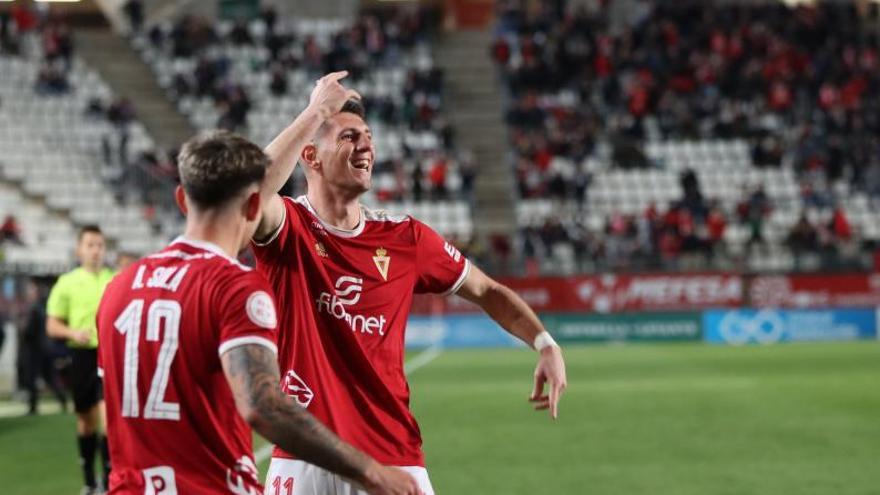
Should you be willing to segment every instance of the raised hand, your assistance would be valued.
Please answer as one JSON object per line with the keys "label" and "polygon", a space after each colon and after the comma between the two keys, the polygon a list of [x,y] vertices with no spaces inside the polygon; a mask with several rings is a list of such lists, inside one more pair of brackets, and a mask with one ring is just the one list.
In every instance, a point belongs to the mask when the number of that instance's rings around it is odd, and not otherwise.
{"label": "raised hand", "polygon": [[321,116],[325,119],[339,112],[347,100],[354,99],[361,99],[361,97],[355,90],[347,89],[339,82],[348,75],[348,71],[340,71],[327,74],[318,80],[310,96],[310,101],[309,106],[317,109]]}

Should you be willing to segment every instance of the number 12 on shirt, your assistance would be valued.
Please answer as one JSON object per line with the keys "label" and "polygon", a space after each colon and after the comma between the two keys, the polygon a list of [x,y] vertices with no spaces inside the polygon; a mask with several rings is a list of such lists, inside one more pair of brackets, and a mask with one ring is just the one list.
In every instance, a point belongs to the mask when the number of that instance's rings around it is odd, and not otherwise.
{"label": "number 12 on shirt", "polygon": [[[180,304],[175,300],[157,299],[149,307],[147,313],[146,342],[159,342],[161,332],[163,337],[151,385],[143,415],[144,419],[180,420],[180,403],[168,402],[164,400],[169,378],[171,365],[178,348],[181,313]],[[125,336],[125,344],[122,409],[121,417],[138,418],[140,413],[140,405],[137,381],[138,376],[140,335],[144,310],[144,299],[133,299],[115,321],[114,326],[119,333]],[[164,332],[160,331],[164,325]]]}

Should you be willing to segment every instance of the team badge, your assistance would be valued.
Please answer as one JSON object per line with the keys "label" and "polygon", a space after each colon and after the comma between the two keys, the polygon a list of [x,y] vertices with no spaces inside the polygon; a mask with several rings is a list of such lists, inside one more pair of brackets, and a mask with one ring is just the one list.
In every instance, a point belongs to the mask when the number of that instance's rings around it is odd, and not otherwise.
{"label": "team badge", "polygon": [[319,242],[315,244],[315,248],[318,255],[323,258],[327,258],[328,254],[325,247],[324,246],[321,242]]}
{"label": "team badge", "polygon": [[384,248],[380,248],[376,250],[376,254],[373,258],[374,263],[384,280],[387,281],[388,271],[391,258],[387,256],[387,252]]}
{"label": "team badge", "polygon": [[263,291],[256,291],[249,296],[246,303],[246,313],[251,322],[260,327],[270,329],[275,329],[277,325],[277,317],[274,303],[270,295]]}

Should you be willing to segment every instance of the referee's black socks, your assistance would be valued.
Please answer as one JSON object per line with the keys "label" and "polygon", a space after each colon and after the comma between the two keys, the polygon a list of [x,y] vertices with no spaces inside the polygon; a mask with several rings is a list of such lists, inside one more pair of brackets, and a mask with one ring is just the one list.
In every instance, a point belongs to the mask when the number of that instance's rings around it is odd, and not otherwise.
{"label": "referee's black socks", "polygon": [[111,469],[111,461],[109,451],[108,443],[106,434],[101,436],[100,441],[100,445],[102,460],[103,468],[103,484],[104,490],[109,491],[109,476]]}
{"label": "referee's black socks", "polygon": [[94,466],[95,455],[97,448],[97,434],[88,435],[78,435],[78,443],[80,458],[80,463],[83,473],[86,487],[94,488],[97,486],[95,477]]}

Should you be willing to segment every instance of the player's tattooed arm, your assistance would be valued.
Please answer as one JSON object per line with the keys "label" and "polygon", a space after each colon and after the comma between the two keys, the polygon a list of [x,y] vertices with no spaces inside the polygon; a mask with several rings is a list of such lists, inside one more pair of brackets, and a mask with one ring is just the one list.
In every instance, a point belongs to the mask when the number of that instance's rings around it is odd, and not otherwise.
{"label": "player's tattooed arm", "polygon": [[260,434],[286,451],[296,455],[303,460],[363,483],[369,485],[379,465],[376,461],[340,439],[307,411],[279,390],[279,372],[276,355],[266,347],[258,345],[240,345],[229,350],[221,356],[223,368],[234,395],[237,408],[248,423]]}

